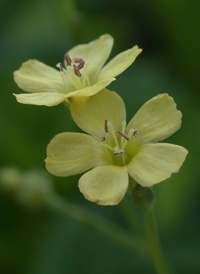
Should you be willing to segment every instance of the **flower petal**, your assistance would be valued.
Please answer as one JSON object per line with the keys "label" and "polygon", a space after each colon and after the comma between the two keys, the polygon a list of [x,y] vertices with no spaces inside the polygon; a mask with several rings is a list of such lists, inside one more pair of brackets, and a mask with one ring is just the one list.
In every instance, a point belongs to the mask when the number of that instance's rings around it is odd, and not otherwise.
{"label": "flower petal", "polygon": [[71,115],[75,122],[81,129],[90,134],[99,138],[105,135],[105,128],[104,130],[105,120],[110,121],[116,130],[121,130],[122,121],[126,119],[126,115],[125,108],[123,101],[117,93],[104,89],[104,90],[95,95],[88,98],[84,97],[77,98],[73,98],[72,102],[70,106]]}
{"label": "flower petal", "polygon": [[65,94],[58,93],[54,92],[42,92],[44,93],[40,93],[22,94],[14,94],[14,95],[19,103],[26,104],[37,105],[54,106],[59,104],[66,100],[68,100]]}
{"label": "flower petal", "polygon": [[95,202],[100,205],[115,205],[119,203],[122,199],[127,191],[128,185],[128,173],[126,168],[117,166],[107,165],[99,166],[86,173],[80,178],[79,183],[79,190],[83,193],[84,197],[90,201]]}
{"label": "flower petal", "polygon": [[182,115],[181,112],[176,109],[176,105],[172,97],[167,94],[161,94],[154,97],[145,103],[131,120],[128,125],[127,129],[133,128],[138,130],[141,143],[142,142],[152,142],[164,140],[170,136],[174,133],[180,128],[181,124],[181,119]]}
{"label": "flower petal", "polygon": [[146,144],[141,147],[138,153],[132,160],[128,166],[128,171],[131,177],[136,181],[143,187],[149,187],[162,181],[170,177],[172,173],[178,172],[180,168],[183,163],[188,152],[185,148],[175,145],[163,143],[157,143],[155,144]]}
{"label": "flower petal", "polygon": [[113,40],[112,36],[111,36],[107,34],[101,36],[97,39],[87,44],[82,44],[75,47],[71,49],[68,53],[71,59],[76,58],[81,58],[88,63],[87,71],[90,75],[90,77],[95,77],[102,67],[110,54],[113,44]]}
{"label": "flower petal", "polygon": [[115,57],[107,64],[103,67],[99,74],[98,80],[102,80],[100,79],[115,77],[120,74],[125,70],[134,62],[136,58],[142,51],[142,50],[137,47],[139,46],[134,46],[134,47],[119,54]]}
{"label": "flower petal", "polygon": [[[23,63],[19,70],[15,71],[14,74],[14,79],[19,87],[23,90],[29,92],[55,92],[66,93],[66,89],[68,88],[67,83],[66,81],[65,85],[59,71],[36,60],[30,60],[24,63]],[[71,85],[69,82],[69,87],[71,91]]]}
{"label": "flower petal", "polygon": [[69,176],[81,173],[86,171],[94,167],[99,164],[105,163],[104,160],[105,153],[101,147],[96,145],[94,138],[86,134],[78,133],[72,133],[62,133],[55,136],[50,142],[47,148],[47,157],[45,161],[47,170],[51,173],[57,176]]}
{"label": "flower petal", "polygon": [[107,86],[113,81],[116,79],[114,78],[108,78],[110,79],[105,79],[98,82],[92,86],[89,86],[85,88],[78,90],[70,92],[66,95],[67,98],[71,97],[75,97],[90,96],[94,95],[103,89]]}

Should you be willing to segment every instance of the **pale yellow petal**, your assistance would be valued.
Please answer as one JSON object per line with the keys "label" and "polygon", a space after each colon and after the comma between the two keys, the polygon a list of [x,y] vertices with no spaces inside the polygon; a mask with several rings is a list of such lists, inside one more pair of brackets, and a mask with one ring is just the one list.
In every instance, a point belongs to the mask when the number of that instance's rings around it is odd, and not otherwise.
{"label": "pale yellow petal", "polygon": [[144,187],[149,187],[162,181],[167,179],[174,173],[178,172],[184,161],[188,152],[185,148],[175,145],[163,143],[158,143],[154,144],[146,144],[141,147],[138,153],[132,160],[128,166],[128,171],[131,177],[139,184]]}
{"label": "pale yellow petal", "polygon": [[98,146],[95,140],[90,136],[86,134],[78,133],[72,133],[62,133],[55,136],[48,145],[47,150],[46,167],[49,172],[57,176],[69,176],[78,174],[86,171],[94,167],[99,164],[105,163],[104,160],[105,153],[102,147]]}
{"label": "pale yellow petal", "polygon": [[15,71],[14,74],[14,79],[19,87],[23,90],[29,92],[58,92],[62,93],[66,92],[66,91],[68,87],[70,91],[71,89],[71,85],[69,82],[69,88],[66,81],[65,85],[59,71],[36,60],[30,60],[24,63],[23,63],[19,70]]}
{"label": "pale yellow petal", "polygon": [[128,173],[126,167],[112,166],[105,165],[103,166],[99,166],[86,173],[80,178],[79,183],[79,187],[85,198],[100,205],[115,205],[119,203],[122,199],[127,191],[128,185]]}
{"label": "pale yellow petal", "polygon": [[85,96],[88,97],[94,95],[99,92],[107,86],[113,81],[116,79],[112,78],[109,78],[111,79],[105,79],[98,82],[92,86],[89,86],[85,88],[70,92],[66,95],[67,98],[72,97],[81,97]]}
{"label": "pale yellow petal", "polygon": [[122,125],[122,121],[126,119],[126,115],[125,108],[123,101],[120,96],[116,93],[105,89],[97,94],[88,98],[84,97],[77,98],[73,98],[72,102],[70,106],[70,110],[73,118],[76,124],[84,131],[90,134],[99,138],[105,135],[104,124],[105,126],[105,120],[111,122],[116,131],[121,129]]}
{"label": "pale yellow petal", "polygon": [[66,100],[68,100],[65,94],[58,93],[52,92],[44,92],[42,93],[21,94],[14,94],[14,95],[19,103],[26,104],[36,105],[41,106],[41,105],[50,106],[54,106],[59,104]]}
{"label": "pale yellow petal", "polygon": [[101,79],[115,77],[120,74],[125,70],[134,62],[136,58],[142,51],[142,50],[137,47],[139,46],[134,46],[134,47],[119,54],[115,57],[107,64],[103,67],[99,74],[98,79],[101,80]]}
{"label": "pale yellow petal", "polygon": [[87,71],[90,75],[90,77],[95,77],[95,76],[103,66],[107,59],[110,54],[113,44],[113,40],[112,36],[111,36],[107,34],[101,36],[97,39],[87,44],[82,44],[75,47],[71,49],[68,53],[71,59],[74,58],[82,58],[88,64]]}
{"label": "pale yellow petal", "polygon": [[138,130],[139,134],[139,138],[141,142],[151,142],[164,140],[170,136],[174,133],[180,128],[181,124],[181,119],[182,115],[181,112],[176,109],[176,105],[172,97],[167,94],[161,94],[155,97],[154,97],[145,103],[139,110],[129,123],[127,129],[133,128]]}

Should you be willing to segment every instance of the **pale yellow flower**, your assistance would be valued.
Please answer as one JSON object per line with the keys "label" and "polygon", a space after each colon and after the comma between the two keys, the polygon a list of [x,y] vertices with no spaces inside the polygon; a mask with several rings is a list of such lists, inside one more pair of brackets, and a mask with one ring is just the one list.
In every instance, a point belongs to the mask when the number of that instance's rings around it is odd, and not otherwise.
{"label": "pale yellow flower", "polygon": [[135,60],[142,50],[136,46],[121,53],[114,57],[111,61],[104,65],[110,54],[113,44],[113,39],[110,35],[106,34],[99,37],[100,38],[87,44],[82,44],[73,48],[65,55],[64,64],[58,62],[59,71],[36,60],[30,60],[22,64],[21,68],[14,72],[14,78],[16,82],[21,89],[31,93],[27,94],[14,94],[16,97],[18,102],[25,104],[53,106],[63,102],[72,97],[85,96],[91,96],[97,93],[114,81],[116,76],[120,74],[130,66]]}
{"label": "pale yellow flower", "polygon": [[80,133],[62,133],[55,136],[48,145],[47,152],[46,166],[49,172],[57,176],[68,176],[78,174],[90,170],[81,177],[79,181],[79,187],[85,198],[101,205],[113,205],[118,204],[126,193],[129,183],[129,176],[133,178],[138,184],[144,187],[150,187],[170,177],[172,173],[178,172],[188,152],[184,147],[171,144],[158,142],[169,137],[179,129],[181,125],[181,112],[177,110],[173,99],[167,94],[161,94],[146,102],[139,110],[126,126],[126,113],[124,104],[120,96],[113,92],[104,89],[103,91],[94,96],[87,98],[74,98],[70,108],[72,116],[77,125],[88,134]]}

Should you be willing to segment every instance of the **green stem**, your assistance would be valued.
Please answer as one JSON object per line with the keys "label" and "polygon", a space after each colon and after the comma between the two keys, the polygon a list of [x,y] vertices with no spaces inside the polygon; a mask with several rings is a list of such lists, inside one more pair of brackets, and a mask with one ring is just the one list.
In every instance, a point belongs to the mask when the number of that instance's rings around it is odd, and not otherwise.
{"label": "green stem", "polygon": [[159,274],[168,274],[170,273],[165,263],[163,255],[161,250],[156,223],[155,220],[154,210],[149,211],[144,212],[143,210],[146,230],[148,240],[149,240],[151,250],[152,258],[156,271]]}
{"label": "green stem", "polygon": [[137,184],[132,193],[133,202],[140,208],[142,213],[143,213],[144,218],[147,237],[148,238],[151,251],[150,254],[157,273],[160,274],[168,274],[170,273],[165,263],[163,255],[161,249],[158,234],[155,218],[154,211],[155,195],[152,189],[150,188],[143,187]]}
{"label": "green stem", "polygon": [[64,200],[57,196],[51,196],[47,202],[49,207],[54,210],[62,214],[68,218],[70,218],[92,228],[102,233],[107,236],[116,243],[132,251],[139,253],[140,255],[148,257],[149,255],[149,249],[145,241],[132,235],[129,231],[117,225],[111,221],[104,218],[95,213],[91,212],[83,207],[68,201]]}

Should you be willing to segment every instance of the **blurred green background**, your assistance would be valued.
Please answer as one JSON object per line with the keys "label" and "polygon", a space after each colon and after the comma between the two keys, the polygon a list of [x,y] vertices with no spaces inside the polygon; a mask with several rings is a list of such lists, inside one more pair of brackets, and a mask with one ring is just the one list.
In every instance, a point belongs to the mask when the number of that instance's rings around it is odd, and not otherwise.
{"label": "blurred green background", "polygon": [[[152,1],[132,0],[87,0],[83,1],[61,0],[40,0],[18,1],[2,0],[0,4],[1,12],[0,21],[1,25],[0,64],[1,75],[0,110],[0,167],[13,166],[25,172],[34,169],[43,169],[59,195],[112,220],[121,225],[128,228],[125,216],[127,212],[137,214],[127,196],[120,205],[113,207],[101,207],[86,201],[79,192],[77,185],[79,176],[67,178],[57,178],[46,173],[44,163],[46,152],[46,146],[55,134],[66,131],[79,131],[72,121],[69,113],[63,105],[52,108],[23,105],[17,103],[12,93],[21,93],[13,79],[13,73],[24,61],[34,58],[52,66],[63,60],[64,53],[73,46],[80,43],[86,43],[108,32],[116,39],[111,57],[120,52],[137,44],[144,50],[131,67],[121,75],[117,79],[110,87],[121,95],[126,104],[129,120],[145,101],[160,93],[166,92],[173,96],[178,107],[183,112],[183,123],[181,129],[166,141],[186,147],[189,151],[186,161],[178,174],[174,174],[170,179],[154,187],[156,194],[156,212],[160,234],[165,256],[176,273],[200,273],[199,249],[200,243],[199,231],[200,223],[199,211],[200,207],[199,185],[200,181],[199,164],[200,147],[199,136],[200,132],[199,113],[200,35],[200,0],[158,0]],[[154,273],[150,263],[137,254],[129,251],[83,225],[45,209],[28,207],[1,189],[0,194],[0,273],[51,274],[78,273]]]}

